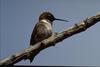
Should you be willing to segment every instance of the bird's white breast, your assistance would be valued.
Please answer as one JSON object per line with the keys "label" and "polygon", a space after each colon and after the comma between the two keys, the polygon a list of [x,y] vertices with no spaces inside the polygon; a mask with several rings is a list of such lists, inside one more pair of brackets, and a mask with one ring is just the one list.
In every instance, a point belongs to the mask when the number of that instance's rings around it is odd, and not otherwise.
{"label": "bird's white breast", "polygon": [[46,24],[44,24],[45,26],[48,30],[52,30],[52,27],[50,23],[46,20],[40,20],[44,23]]}

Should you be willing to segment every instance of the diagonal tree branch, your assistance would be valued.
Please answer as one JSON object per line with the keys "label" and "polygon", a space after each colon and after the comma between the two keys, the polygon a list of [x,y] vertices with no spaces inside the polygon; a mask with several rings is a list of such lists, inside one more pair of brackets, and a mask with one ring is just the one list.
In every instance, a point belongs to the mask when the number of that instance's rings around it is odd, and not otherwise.
{"label": "diagonal tree branch", "polygon": [[36,44],[32,46],[30,46],[30,47],[25,49],[21,52],[15,54],[2,60],[0,60],[0,65],[13,65],[18,62],[24,59],[24,60],[29,58],[33,53],[34,57],[42,50],[47,48],[51,46],[55,46],[56,44],[56,43],[60,42],[65,39],[71,36],[86,30],[88,28],[100,21],[100,13],[95,16],[93,16],[89,18],[87,18],[79,23],[78,23],[73,26],[62,32],[53,34],[52,36],[47,39],[43,40],[43,41]]}

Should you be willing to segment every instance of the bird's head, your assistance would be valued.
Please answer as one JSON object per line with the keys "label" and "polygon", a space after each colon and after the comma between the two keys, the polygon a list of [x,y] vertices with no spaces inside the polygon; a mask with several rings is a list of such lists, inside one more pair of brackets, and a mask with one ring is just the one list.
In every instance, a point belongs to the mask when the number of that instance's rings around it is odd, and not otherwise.
{"label": "bird's head", "polygon": [[52,22],[55,20],[63,21],[68,22],[67,20],[59,19],[55,18],[53,14],[49,12],[44,12],[39,16],[39,20],[40,20],[46,19]]}

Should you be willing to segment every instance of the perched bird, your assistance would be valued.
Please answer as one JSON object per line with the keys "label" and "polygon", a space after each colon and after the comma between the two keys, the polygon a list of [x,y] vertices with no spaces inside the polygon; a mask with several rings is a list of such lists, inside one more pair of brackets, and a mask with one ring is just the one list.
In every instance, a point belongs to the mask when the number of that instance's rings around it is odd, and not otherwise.
{"label": "perched bird", "polygon": [[[39,17],[39,21],[38,22],[35,26],[31,35],[30,44],[30,46],[42,41],[42,40],[46,39],[51,36],[53,32],[52,29],[52,25],[54,20],[56,20],[68,22],[67,20],[58,19],[53,16],[54,15],[49,12],[43,12]],[[32,62],[33,58],[32,54],[31,57],[29,57],[30,62]]]}

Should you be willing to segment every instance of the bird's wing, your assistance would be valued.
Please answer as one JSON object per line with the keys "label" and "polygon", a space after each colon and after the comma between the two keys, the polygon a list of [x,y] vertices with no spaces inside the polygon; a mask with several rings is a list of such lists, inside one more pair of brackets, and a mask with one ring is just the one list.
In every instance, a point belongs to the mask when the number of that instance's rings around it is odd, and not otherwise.
{"label": "bird's wing", "polygon": [[30,44],[30,45],[34,45],[34,44],[43,40],[51,36],[52,32],[51,34],[51,31],[48,31],[46,27],[43,23],[37,23],[34,29],[33,30],[31,37]]}

